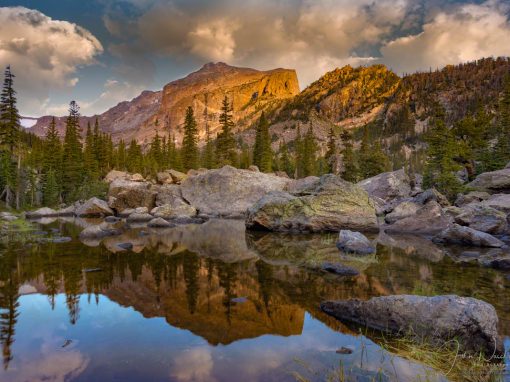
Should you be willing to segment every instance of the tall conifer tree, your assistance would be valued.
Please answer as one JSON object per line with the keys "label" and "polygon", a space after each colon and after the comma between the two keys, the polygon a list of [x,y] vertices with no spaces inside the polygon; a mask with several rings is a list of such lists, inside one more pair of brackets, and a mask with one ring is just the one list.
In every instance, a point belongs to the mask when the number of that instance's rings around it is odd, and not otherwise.
{"label": "tall conifer tree", "polygon": [[182,158],[183,166],[186,170],[191,169],[197,169],[198,167],[199,156],[198,147],[198,132],[197,125],[192,107],[188,107],[186,111],[184,126],[184,135],[182,147]]}

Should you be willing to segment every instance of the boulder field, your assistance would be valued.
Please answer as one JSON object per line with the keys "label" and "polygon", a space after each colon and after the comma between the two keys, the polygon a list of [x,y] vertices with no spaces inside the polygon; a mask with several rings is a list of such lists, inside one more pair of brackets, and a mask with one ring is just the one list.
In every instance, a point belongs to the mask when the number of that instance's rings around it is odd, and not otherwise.
{"label": "boulder field", "polygon": [[253,165],[248,169],[237,169],[228,165],[222,168],[190,170],[187,174],[173,170],[168,170],[158,173],[154,180],[139,175],[113,170],[104,178],[109,187],[106,201],[95,198],[56,210],[45,208],[25,213],[27,218],[70,216],[103,218],[113,216],[124,218],[130,224],[146,224],[150,221],[153,227],[168,227],[163,220],[173,224],[200,223],[212,218],[244,219],[247,229],[297,233],[303,232],[378,231],[394,234],[419,235],[440,243],[507,248],[506,242],[509,234],[510,194],[506,194],[508,169],[482,174],[471,183],[475,191],[459,196],[453,205],[435,189],[423,190],[419,174],[412,177],[402,170],[384,173],[354,184],[331,174],[294,180],[284,176],[262,173]]}

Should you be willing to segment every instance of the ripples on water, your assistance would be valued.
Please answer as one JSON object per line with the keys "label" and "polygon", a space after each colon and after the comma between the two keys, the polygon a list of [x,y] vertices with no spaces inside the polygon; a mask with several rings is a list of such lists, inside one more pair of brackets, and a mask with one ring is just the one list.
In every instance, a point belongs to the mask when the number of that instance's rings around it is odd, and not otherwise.
{"label": "ripples on water", "polygon": [[[479,298],[494,305],[500,318],[500,333],[508,337],[510,333],[510,282],[504,273],[472,264],[455,262],[458,250],[440,248],[423,239],[412,237],[382,237],[375,256],[356,257],[341,255],[335,247],[336,235],[284,235],[264,233],[246,233],[242,222],[214,220],[201,225],[180,226],[169,230],[131,229],[120,236],[84,243],[78,241],[79,225],[57,221],[41,226],[41,232],[27,240],[14,234],[8,242],[0,245],[0,280],[1,298],[0,335],[3,351],[2,381],[308,381],[341,380],[340,372],[355,381],[440,381],[446,379],[427,367],[386,352],[373,341],[321,312],[317,307],[323,299],[369,298],[373,296],[395,294],[456,294]],[[341,278],[313,270],[324,261],[339,261],[361,271],[355,278]],[[46,239],[61,235],[74,237],[71,242],[53,243]],[[132,251],[121,250],[118,243],[133,243]],[[336,354],[340,347],[352,348],[352,354]]]}

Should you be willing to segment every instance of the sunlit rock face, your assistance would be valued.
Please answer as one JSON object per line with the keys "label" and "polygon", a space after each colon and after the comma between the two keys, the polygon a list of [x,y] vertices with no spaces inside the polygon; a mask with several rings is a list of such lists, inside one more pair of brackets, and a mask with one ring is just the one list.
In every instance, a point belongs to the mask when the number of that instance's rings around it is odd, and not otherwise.
{"label": "sunlit rock face", "polygon": [[[145,91],[131,101],[122,102],[97,117],[102,130],[112,135],[113,140],[117,142],[121,139],[128,142],[134,139],[143,144],[150,142],[156,134],[167,136],[169,131],[179,145],[182,140],[183,131],[182,127],[187,106],[193,107],[199,131],[199,141],[204,141],[206,137],[206,123],[213,139],[220,129],[219,118],[222,101],[226,95],[234,111],[234,119],[238,130],[246,129],[258,118],[261,112],[276,102],[290,98],[298,94],[300,90],[295,70],[287,69],[277,69],[266,71],[259,71],[254,69],[233,67],[223,63],[208,63],[199,70],[181,79],[168,83],[161,92]],[[44,136],[52,117],[41,117],[31,129],[37,135]],[[62,136],[65,129],[65,116],[56,119],[57,127]],[[94,124],[96,116],[81,118],[80,125],[85,126],[89,123]]]}

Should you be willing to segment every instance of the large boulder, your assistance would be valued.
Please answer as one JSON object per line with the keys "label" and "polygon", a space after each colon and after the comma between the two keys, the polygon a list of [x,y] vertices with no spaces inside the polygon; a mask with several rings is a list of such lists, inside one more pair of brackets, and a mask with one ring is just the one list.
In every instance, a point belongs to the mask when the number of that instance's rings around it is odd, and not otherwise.
{"label": "large boulder", "polygon": [[411,196],[412,191],[410,178],[403,169],[401,169],[396,171],[383,173],[373,177],[361,181],[357,184],[364,189],[372,197],[381,198],[384,202],[388,202],[392,200],[405,198]]}
{"label": "large boulder", "polygon": [[211,216],[232,217],[244,217],[248,208],[258,201],[262,196],[271,191],[283,190],[290,180],[272,175],[244,170],[236,169],[230,166],[226,166],[220,169],[211,170],[204,173],[189,177],[183,181],[180,187],[182,196],[189,204],[198,210],[201,215]]}
{"label": "large boulder", "polygon": [[388,332],[414,336],[416,340],[428,342],[438,346],[443,346],[446,341],[453,340],[458,341],[462,352],[472,353],[476,354],[482,352],[488,357],[503,354],[504,350],[502,341],[498,334],[498,317],[495,309],[492,305],[477,299],[452,295],[430,297],[411,295],[396,295],[392,296],[374,297],[367,301],[361,301],[356,299],[344,301],[326,301],[321,304],[322,310],[342,321],[355,323],[365,327]]}
{"label": "large boulder", "polygon": [[246,224],[248,228],[287,232],[298,231],[316,232],[325,231],[338,231],[342,229],[350,229],[360,231],[374,231],[378,230],[377,218],[374,204],[366,192],[361,187],[345,181],[335,175],[324,175],[313,191],[303,196],[295,196],[285,192],[272,192],[267,194],[249,209]]}
{"label": "large boulder", "polygon": [[114,214],[112,210],[105,201],[94,197],[85,202],[81,205],[75,210],[75,214],[80,217],[101,217],[110,216]]}
{"label": "large boulder", "polygon": [[30,219],[37,219],[47,217],[55,217],[59,216],[58,212],[55,210],[51,208],[46,207],[42,207],[34,211],[27,211],[25,214],[26,217]]}
{"label": "large boulder", "polygon": [[510,193],[510,168],[506,168],[499,170],[490,172],[486,172],[479,175],[470,183],[469,182],[468,187],[479,191],[485,191],[492,194],[499,193]]}
{"label": "large boulder", "polygon": [[460,207],[475,202],[481,202],[481,201],[489,199],[491,195],[489,193],[480,191],[472,191],[466,194],[459,194],[455,201],[455,206]]}
{"label": "large boulder", "polygon": [[127,172],[115,170],[112,170],[105,176],[104,181],[109,184],[115,180],[120,179],[126,180],[130,179],[130,174]]}
{"label": "large boulder", "polygon": [[297,179],[292,181],[288,183],[284,190],[289,193],[297,196],[311,194],[320,183],[320,178],[316,176],[308,176],[308,177]]}
{"label": "large boulder", "polygon": [[147,207],[150,211],[154,206],[157,192],[152,186],[152,184],[148,182],[127,180],[119,178],[111,182],[108,194],[108,206],[118,212],[121,212],[126,209],[130,209],[140,207]]}
{"label": "large boulder", "polygon": [[467,226],[476,230],[492,234],[502,234],[507,231],[508,227],[507,220],[507,216],[505,213],[488,206],[472,203],[474,204],[469,204],[462,207],[459,214],[455,216],[455,222],[460,225]]}
{"label": "large boulder", "polygon": [[415,215],[422,206],[412,201],[404,201],[399,204],[393,209],[391,213],[390,213],[385,216],[385,222],[389,224],[395,223],[396,221],[413,216]]}
{"label": "large boulder", "polygon": [[449,218],[444,214],[440,205],[436,201],[431,200],[417,210],[415,214],[400,219],[389,225],[385,225],[383,229],[387,232],[398,233],[429,234],[435,234],[445,229],[449,223]]}
{"label": "large boulder", "polygon": [[469,227],[453,224],[442,232],[434,237],[434,241],[439,243],[454,244],[483,247],[492,247],[499,248],[505,245],[502,241],[487,233],[475,230]]}
{"label": "large boulder", "polygon": [[375,248],[374,247],[368,238],[364,235],[362,233],[348,230],[341,230],[336,245],[339,250],[349,253],[364,254],[371,254],[375,252]]}
{"label": "large boulder", "polygon": [[151,210],[151,214],[156,217],[160,217],[166,219],[172,219],[186,217],[191,217],[195,216],[197,212],[195,208],[191,206],[186,203],[181,199],[180,200],[176,199],[173,203],[165,204],[161,206],[157,207]]}
{"label": "large boulder", "polygon": [[507,214],[507,215],[510,214],[510,194],[494,194],[489,198],[480,203],[482,204],[482,205],[490,207],[501,211]]}

